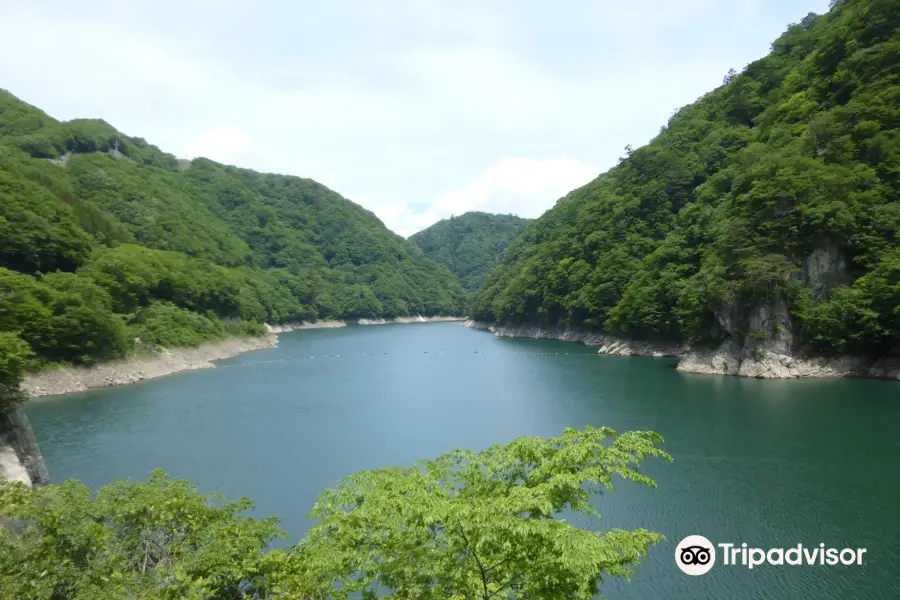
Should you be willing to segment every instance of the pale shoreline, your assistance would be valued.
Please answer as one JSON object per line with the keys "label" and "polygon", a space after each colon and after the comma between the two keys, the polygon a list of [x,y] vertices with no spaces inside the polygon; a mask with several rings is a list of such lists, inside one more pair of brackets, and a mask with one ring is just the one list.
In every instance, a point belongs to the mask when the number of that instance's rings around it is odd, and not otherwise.
{"label": "pale shoreline", "polygon": [[[20,389],[30,398],[62,395],[86,391],[90,389],[126,385],[161,377],[183,371],[216,367],[217,362],[241,354],[278,346],[278,334],[302,330],[347,327],[348,321],[318,321],[314,322],[296,322],[279,325],[266,325],[266,334],[258,337],[231,338],[218,342],[190,348],[163,349],[157,354],[146,357],[137,357],[103,363],[89,367],[64,367],[27,374]],[[428,317],[416,316],[391,319],[359,320],[358,325],[375,325],[397,323],[417,323],[463,321],[463,317]]]}
{"label": "pale shoreline", "polygon": [[507,326],[468,320],[462,324],[470,328],[488,331],[499,337],[513,337],[564,341],[599,347],[598,354],[624,356],[673,357],[679,360],[676,369],[681,372],[714,375],[728,375],[764,379],[859,378],[900,380],[900,360],[889,358],[868,361],[861,357],[846,356],[830,358],[796,356],[770,351],[764,351],[749,357],[745,356],[741,349],[724,342],[718,349],[701,349],[660,342],[627,340],[595,332],[541,327],[531,325]]}

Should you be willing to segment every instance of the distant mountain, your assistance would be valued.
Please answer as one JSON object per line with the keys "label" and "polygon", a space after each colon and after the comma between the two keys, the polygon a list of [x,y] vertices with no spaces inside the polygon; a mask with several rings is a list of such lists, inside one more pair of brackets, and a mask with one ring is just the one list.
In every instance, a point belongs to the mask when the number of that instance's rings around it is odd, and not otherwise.
{"label": "distant mountain", "polygon": [[466,289],[472,291],[476,290],[481,286],[488,271],[497,263],[508,246],[521,232],[530,220],[511,215],[504,215],[479,212],[469,212],[462,215],[443,220],[410,237],[409,240],[421,248],[425,255],[450,269],[460,280]]}
{"label": "distant mountain", "polygon": [[0,89],[0,332],[10,332],[27,342],[38,361],[92,362],[129,353],[138,337],[146,345],[189,345],[241,331],[259,331],[261,323],[328,318],[386,317],[404,315],[461,315],[467,295],[450,271],[424,256],[420,249],[387,229],[374,214],[313,180],[251,171],[203,159],[180,161],[139,138],[126,136],[102,120],[58,121]]}

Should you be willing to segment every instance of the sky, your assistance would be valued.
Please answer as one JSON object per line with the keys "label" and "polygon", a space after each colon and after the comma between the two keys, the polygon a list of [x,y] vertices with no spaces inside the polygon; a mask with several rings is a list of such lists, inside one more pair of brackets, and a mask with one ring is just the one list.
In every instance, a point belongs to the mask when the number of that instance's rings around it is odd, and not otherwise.
{"label": "sky", "polygon": [[203,157],[252,169],[313,178],[372,211],[391,229],[406,237],[446,217],[474,210],[537,217],[565,195],[616,164],[626,145],[641,146],[652,139],[674,111],[721,84],[725,74],[765,55],[778,34],[810,12],[826,13],[828,0],[373,0],[79,0],[0,0],[0,86],[58,119],[102,118],[128,135],[140,136],[181,158]]}

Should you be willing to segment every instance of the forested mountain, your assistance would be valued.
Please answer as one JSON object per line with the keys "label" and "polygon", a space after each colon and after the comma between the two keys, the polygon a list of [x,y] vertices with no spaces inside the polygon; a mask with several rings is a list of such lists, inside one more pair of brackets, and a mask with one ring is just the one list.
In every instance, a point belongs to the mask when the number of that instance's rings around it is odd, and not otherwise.
{"label": "forested mountain", "polygon": [[[262,322],[278,323],[296,319],[373,317],[415,314],[462,314],[466,294],[450,271],[425,257],[417,247],[391,232],[371,213],[312,180],[253,172],[202,159],[179,161],[139,138],[126,136],[101,120],[57,121],[4,91],[0,91],[0,332],[10,332],[24,340],[39,360],[84,363],[120,356],[130,351],[136,338],[149,345],[193,344],[241,330],[257,330]],[[13,348],[12,336],[0,336],[6,349]]]}
{"label": "forested mountain", "polygon": [[592,328],[631,338],[690,341],[765,340],[818,354],[897,355],[900,349],[900,3],[895,0],[836,0],[826,16],[807,15],[773,43],[770,55],[725,78],[724,85],[677,112],[649,145],[626,153],[619,165],[564,198],[522,233],[475,301],[475,316],[481,320]]}
{"label": "forested mountain", "polygon": [[493,214],[473,211],[441,221],[411,236],[408,240],[419,246],[428,257],[449,268],[460,280],[466,289],[473,290],[480,288],[488,271],[498,263],[503,253],[530,220],[511,215]]}

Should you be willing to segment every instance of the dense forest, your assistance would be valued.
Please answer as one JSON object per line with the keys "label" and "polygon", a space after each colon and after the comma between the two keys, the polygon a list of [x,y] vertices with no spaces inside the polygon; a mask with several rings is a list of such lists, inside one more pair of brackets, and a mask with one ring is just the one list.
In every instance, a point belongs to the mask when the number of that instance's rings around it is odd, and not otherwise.
{"label": "dense forest", "polygon": [[460,280],[462,284],[467,290],[473,291],[480,288],[488,271],[497,264],[512,241],[520,234],[524,227],[530,220],[511,215],[493,214],[473,211],[441,221],[411,236],[409,240],[421,248],[426,256],[449,268]]}
{"label": "dense forest", "polygon": [[[722,86],[676,112],[647,147],[627,150],[619,164],[584,187],[570,193],[524,231],[489,277],[475,301],[474,316],[481,320],[595,329],[636,339],[661,339],[697,343],[734,338],[753,340],[781,337],[798,349],[819,354],[898,355],[900,349],[900,4],[896,0],[834,0],[826,16],[808,15],[773,42],[770,55],[726,76]],[[781,311],[790,319],[750,319],[749,315]]]}
{"label": "dense forest", "polygon": [[101,120],[58,121],[0,89],[0,353],[0,366],[60,361],[81,364],[122,356],[139,347],[190,345],[236,333],[261,331],[261,324],[328,318],[388,317],[400,315],[463,314],[467,295],[450,271],[429,259],[414,245],[388,230],[373,214],[312,180],[240,169],[204,159],[181,161],[138,138],[126,136]]}

